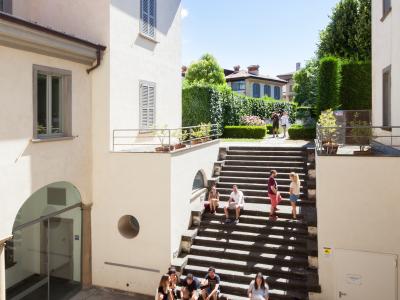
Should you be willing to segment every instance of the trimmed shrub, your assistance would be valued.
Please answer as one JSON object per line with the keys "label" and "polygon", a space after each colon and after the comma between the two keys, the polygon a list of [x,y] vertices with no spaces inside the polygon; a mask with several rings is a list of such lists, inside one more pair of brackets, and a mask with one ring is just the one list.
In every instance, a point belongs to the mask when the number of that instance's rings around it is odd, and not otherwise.
{"label": "trimmed shrub", "polygon": [[289,116],[290,122],[295,123],[297,103],[274,100],[270,98],[253,98],[242,95],[232,91],[229,87],[223,86],[214,86],[208,85],[194,84],[184,86],[182,96],[182,122],[183,126],[194,126],[203,123],[207,123],[220,124],[222,127],[230,125],[240,125],[242,116],[256,116],[262,119],[269,119],[274,111],[287,111]]}
{"label": "trimmed shrub", "polygon": [[314,127],[305,127],[301,125],[292,125],[288,130],[288,132],[290,139],[297,140],[308,140],[315,139],[316,135],[316,128]]}
{"label": "trimmed shrub", "polygon": [[341,65],[340,76],[341,76],[340,97],[341,109],[348,110],[356,110],[371,109],[372,101],[372,93],[371,62],[349,61],[343,61]]}
{"label": "trimmed shrub", "polygon": [[264,126],[225,126],[224,128],[224,132],[223,137],[226,138],[248,138],[261,139],[265,137],[266,133],[266,127]]}
{"label": "trimmed shrub", "polygon": [[318,95],[317,106],[318,114],[322,111],[331,108],[336,109],[339,105],[339,88],[340,84],[339,75],[339,60],[334,57],[325,57],[320,60],[319,72],[318,79]]}

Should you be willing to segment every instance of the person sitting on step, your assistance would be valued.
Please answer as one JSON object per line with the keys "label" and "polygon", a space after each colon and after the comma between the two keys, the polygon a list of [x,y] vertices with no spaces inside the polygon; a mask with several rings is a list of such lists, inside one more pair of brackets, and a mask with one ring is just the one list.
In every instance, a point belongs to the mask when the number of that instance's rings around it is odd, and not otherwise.
{"label": "person sitting on step", "polygon": [[178,276],[175,267],[170,267],[168,271],[168,275],[170,276],[170,283],[169,287],[174,298],[175,299],[179,299],[180,295],[180,292],[178,288],[177,289],[178,280]]}
{"label": "person sitting on step", "polygon": [[198,292],[197,292],[200,287],[200,283],[199,280],[190,273],[189,273],[184,280],[181,281],[181,299],[186,300],[197,300],[198,298]]}
{"label": "person sitting on step", "polygon": [[174,297],[172,292],[170,288],[170,278],[169,274],[165,274],[163,275],[162,276],[159,285],[156,299],[161,300],[174,300]]}
{"label": "person sitting on step", "polygon": [[220,286],[220,277],[215,272],[215,268],[211,267],[208,269],[208,273],[206,276],[203,280],[202,285],[203,288],[201,292],[203,300],[216,300],[219,298]]}
{"label": "person sitting on step", "polygon": [[219,192],[218,192],[215,184],[213,184],[208,196],[208,200],[210,208],[210,211],[213,215],[216,211],[216,210],[219,206]]}
{"label": "person sitting on step", "polygon": [[235,223],[237,224],[239,221],[240,213],[242,212],[240,211],[244,209],[244,197],[243,192],[238,189],[237,185],[233,185],[233,190],[230,195],[230,197],[228,201],[228,205],[224,207],[224,210],[226,218],[225,222],[228,223],[230,222],[229,214],[229,210],[235,210],[236,216]]}
{"label": "person sitting on step", "polygon": [[277,183],[275,178],[278,174],[276,170],[271,170],[270,172],[270,176],[268,180],[268,197],[270,198],[271,206],[270,213],[270,217],[276,217],[276,211],[278,210],[277,206],[282,199],[282,198],[278,190],[278,188]]}
{"label": "person sitting on step", "polygon": [[256,276],[254,280],[250,283],[250,285],[248,289],[248,294],[249,300],[268,300],[269,298],[269,289],[268,285],[265,280],[263,275],[259,272]]}

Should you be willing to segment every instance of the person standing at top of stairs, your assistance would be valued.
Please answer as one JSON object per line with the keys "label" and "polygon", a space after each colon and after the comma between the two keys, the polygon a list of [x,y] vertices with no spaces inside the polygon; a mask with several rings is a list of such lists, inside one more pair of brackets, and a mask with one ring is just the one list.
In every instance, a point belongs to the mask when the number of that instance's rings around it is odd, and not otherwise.
{"label": "person standing at top of stairs", "polygon": [[272,217],[276,217],[276,211],[278,210],[277,206],[282,199],[282,198],[278,190],[277,182],[276,182],[275,178],[278,174],[276,170],[271,170],[270,175],[268,182],[268,196],[270,199],[271,203],[270,216]]}

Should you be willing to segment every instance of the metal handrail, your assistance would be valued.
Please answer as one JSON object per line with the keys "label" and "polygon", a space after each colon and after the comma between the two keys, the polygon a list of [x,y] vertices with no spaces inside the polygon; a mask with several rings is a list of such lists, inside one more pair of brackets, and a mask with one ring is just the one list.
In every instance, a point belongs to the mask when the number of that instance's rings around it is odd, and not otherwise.
{"label": "metal handrail", "polygon": [[374,126],[370,125],[350,126],[346,126],[342,125],[326,127],[319,124],[316,125],[316,139],[315,141],[317,153],[322,154],[331,154],[327,148],[331,147],[344,148],[352,146],[360,146],[360,149],[365,148],[372,149],[378,147],[383,150],[386,146],[386,150],[392,149],[399,152],[393,152],[396,156],[400,155],[400,126]]}
{"label": "metal handrail", "polygon": [[[200,142],[218,139],[221,135],[221,131],[218,124],[200,124],[202,125],[171,128],[121,129],[114,129],[112,133],[112,148],[113,152],[172,152],[184,148],[191,147]],[[158,139],[158,143],[154,141]]]}

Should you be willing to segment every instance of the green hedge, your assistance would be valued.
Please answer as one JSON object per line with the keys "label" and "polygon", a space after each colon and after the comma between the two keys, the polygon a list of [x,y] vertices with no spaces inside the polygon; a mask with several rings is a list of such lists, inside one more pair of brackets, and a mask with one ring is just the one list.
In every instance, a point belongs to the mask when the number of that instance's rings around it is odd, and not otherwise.
{"label": "green hedge", "polygon": [[279,101],[268,98],[253,98],[242,95],[232,91],[229,87],[213,86],[195,84],[184,86],[182,96],[182,122],[183,126],[193,126],[202,123],[212,123],[220,124],[222,127],[230,125],[240,125],[240,117],[250,115],[257,116],[263,119],[269,119],[274,111],[288,111],[290,122],[295,123],[297,105],[293,102]]}
{"label": "green hedge", "polygon": [[339,75],[339,59],[334,57],[325,57],[320,60],[319,72],[318,83],[318,91],[317,108],[319,113],[330,108],[335,109],[339,106],[339,88],[340,84]]}
{"label": "green hedge", "polygon": [[349,61],[342,61],[340,73],[341,80],[340,89],[340,99],[341,109],[348,110],[354,110],[371,109],[372,99],[372,93],[371,62]]}
{"label": "green hedge", "polygon": [[226,138],[248,138],[261,139],[265,137],[266,133],[266,127],[264,126],[225,126],[224,128],[224,132],[223,137]]}
{"label": "green hedge", "polygon": [[288,132],[290,139],[297,140],[308,140],[315,139],[316,135],[316,128],[314,127],[305,127],[301,125],[292,125],[288,130]]}

